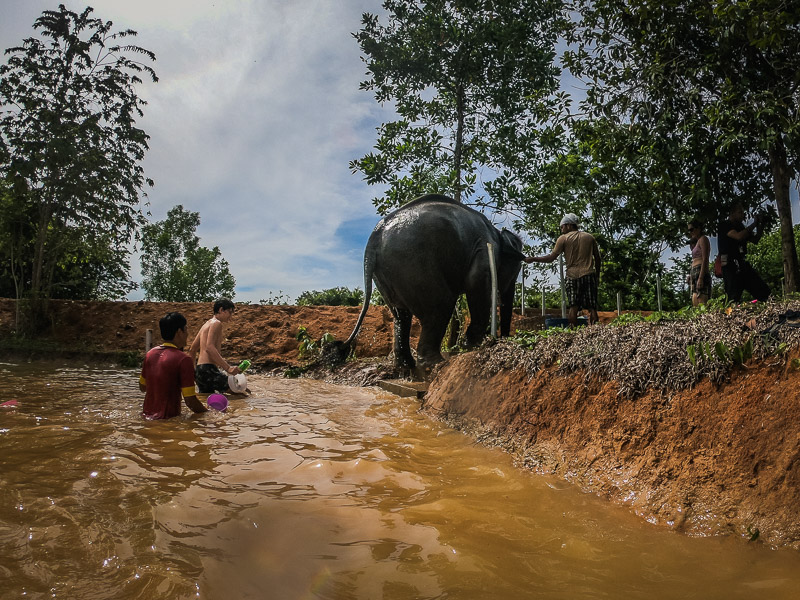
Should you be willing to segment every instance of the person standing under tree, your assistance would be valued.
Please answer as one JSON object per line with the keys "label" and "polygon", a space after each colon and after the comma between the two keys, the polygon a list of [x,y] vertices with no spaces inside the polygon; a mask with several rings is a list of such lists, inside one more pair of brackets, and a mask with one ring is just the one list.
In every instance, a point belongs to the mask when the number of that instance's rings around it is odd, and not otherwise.
{"label": "person standing under tree", "polygon": [[579,219],[576,214],[569,213],[564,216],[560,223],[561,234],[556,241],[553,251],[547,255],[539,257],[529,257],[524,260],[529,264],[533,262],[553,263],[563,251],[566,265],[566,275],[564,284],[568,305],[568,318],[571,328],[576,326],[579,309],[589,309],[589,321],[591,325],[598,321],[598,287],[601,264],[599,249],[595,238],[587,232],[579,231]]}
{"label": "person standing under tree", "polygon": [[200,402],[195,393],[194,364],[192,358],[182,351],[188,338],[187,321],[181,313],[170,312],[160,319],[159,324],[163,344],[151,349],[146,355],[140,376],[139,385],[141,391],[146,392],[142,412],[145,419],[163,419],[179,416],[181,412],[181,396],[189,408],[196,413],[206,412],[207,408]]}
{"label": "person standing under tree", "polygon": [[228,375],[235,375],[241,372],[237,366],[232,366],[221,356],[221,348],[223,327],[233,316],[235,309],[234,303],[226,298],[220,298],[214,302],[213,311],[214,316],[203,325],[192,343],[189,352],[193,359],[197,356],[197,365],[195,371],[195,376],[200,393],[229,392]]}
{"label": "person standing under tree", "polygon": [[690,289],[692,296],[692,305],[696,307],[707,302],[711,298],[712,288],[711,276],[709,270],[710,248],[710,239],[705,235],[703,223],[694,218],[689,224],[688,228],[689,242],[691,253],[690,284]]}
{"label": "person standing under tree", "polygon": [[719,253],[721,257],[724,286],[729,301],[736,302],[741,302],[742,294],[745,289],[758,301],[765,301],[770,295],[770,288],[750,264],[745,259],[747,243],[757,243],[762,234],[760,219],[756,218],[748,227],[744,225],[744,210],[741,203],[736,203],[731,208],[728,219],[721,222],[719,230],[718,241]]}

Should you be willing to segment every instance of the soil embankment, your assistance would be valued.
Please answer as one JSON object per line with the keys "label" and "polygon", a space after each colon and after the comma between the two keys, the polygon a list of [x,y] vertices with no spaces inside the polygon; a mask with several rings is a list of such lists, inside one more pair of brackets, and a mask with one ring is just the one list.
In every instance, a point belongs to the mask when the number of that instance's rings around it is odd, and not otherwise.
{"label": "soil embankment", "polygon": [[[632,398],[621,393],[619,384],[580,372],[562,373],[554,363],[535,372],[511,366],[487,374],[485,367],[494,349],[490,347],[453,358],[437,370],[423,409],[478,438],[482,443],[501,446],[516,456],[521,466],[562,476],[587,490],[628,506],[646,520],[692,534],[737,534],[800,549],[800,375],[797,350],[778,358],[747,363],[718,386],[704,379],[690,389],[669,392],[649,390]],[[191,337],[212,313],[211,303],[96,302],[53,301],[52,348],[93,356],[143,352],[146,329],[153,329],[153,343],[159,343],[158,319],[169,311],[181,311],[188,319]],[[232,361],[249,358],[260,370],[301,364],[296,336],[301,325],[317,340],[326,332],[343,341],[350,334],[360,309],[356,307],[311,307],[239,305],[233,320],[227,325],[222,353]],[[390,311],[382,307],[371,307],[358,340],[358,358],[385,357],[391,352],[393,327]],[[0,299],[0,337],[7,338],[13,329],[15,302]],[[356,374],[369,368],[349,363],[350,375],[339,373],[339,380],[362,383],[391,375],[373,368],[369,377]],[[515,317],[514,329],[541,328],[541,317]],[[46,358],[49,350],[27,352]]]}
{"label": "soil embankment", "polygon": [[748,365],[732,373],[729,381],[717,386],[705,379],[691,389],[674,392],[650,391],[636,397],[620,396],[618,383],[594,378],[587,381],[583,373],[561,374],[553,364],[532,376],[524,369],[503,370],[487,377],[483,368],[491,353],[490,349],[458,356],[439,370],[424,401],[424,410],[488,444],[500,446],[514,454],[520,464],[535,471],[558,475],[585,489],[627,506],[649,522],[697,535],[737,534],[778,546],[800,547],[800,372],[792,366],[792,358]]}
{"label": "soil embankment", "polygon": [[[55,300],[51,302],[51,330],[45,337],[65,353],[108,354],[144,351],[146,329],[152,330],[154,344],[160,343],[158,321],[166,312],[177,311],[187,317],[190,341],[203,323],[213,315],[213,303],[131,302],[106,302]],[[226,326],[221,353],[232,360],[249,359],[254,365],[263,369],[284,366],[294,366],[304,363],[298,353],[299,343],[296,338],[300,326],[305,327],[312,338],[319,339],[328,332],[337,340],[348,339],[362,307],[324,306],[306,307],[238,304],[234,317]],[[358,358],[387,357],[392,350],[393,320],[387,307],[372,306],[368,311],[358,337],[356,351]],[[8,337],[14,328],[16,301],[9,299],[0,299],[0,336]],[[522,318],[515,314],[514,328],[541,328],[542,317]],[[411,329],[412,346],[416,345],[419,327],[415,319]]]}
{"label": "soil embankment", "polygon": [[[127,302],[51,301],[52,328],[46,337],[56,347],[68,353],[71,348],[84,353],[108,354],[144,351],[146,330],[152,330],[153,344],[161,343],[158,322],[166,312],[179,311],[187,317],[190,341],[202,325],[213,313],[213,303]],[[238,304],[235,315],[225,328],[222,353],[232,361],[247,359],[261,369],[301,364],[296,337],[300,326],[306,327],[310,336],[317,339],[330,332],[338,341],[349,337],[361,307],[328,307],[269,306]],[[357,350],[359,358],[388,356],[392,347],[393,320],[386,307],[372,307],[368,312],[359,337]],[[8,336],[13,329],[16,301],[0,298],[0,336]]]}

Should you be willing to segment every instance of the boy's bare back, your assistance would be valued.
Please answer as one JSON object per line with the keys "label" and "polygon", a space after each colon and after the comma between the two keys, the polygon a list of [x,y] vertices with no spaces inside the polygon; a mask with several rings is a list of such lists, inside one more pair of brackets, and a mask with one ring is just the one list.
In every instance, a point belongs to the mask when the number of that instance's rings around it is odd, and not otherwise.
{"label": "boy's bare back", "polygon": [[198,363],[203,364],[212,363],[224,369],[227,369],[221,356],[221,346],[223,326],[222,322],[213,317],[206,322],[201,328],[192,344],[191,353],[194,357],[199,351]]}

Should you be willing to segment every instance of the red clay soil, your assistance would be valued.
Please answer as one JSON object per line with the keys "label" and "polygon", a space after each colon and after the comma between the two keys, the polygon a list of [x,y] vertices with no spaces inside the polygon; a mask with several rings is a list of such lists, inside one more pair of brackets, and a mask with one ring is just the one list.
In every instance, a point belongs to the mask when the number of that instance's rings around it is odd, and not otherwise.
{"label": "red clay soil", "polygon": [[520,369],[511,369],[486,379],[477,375],[476,352],[457,356],[437,372],[424,401],[424,411],[491,444],[505,447],[527,468],[564,477],[585,489],[626,505],[650,522],[695,535],[737,534],[758,539],[775,546],[800,547],[800,371],[792,367],[791,359],[773,364],[751,364],[732,374],[729,382],[717,387],[705,380],[690,390],[670,393],[654,391],[633,399],[619,397],[617,383],[596,381],[585,385],[583,374],[557,375],[554,367],[540,371],[532,379]]}
{"label": "red clay soil", "polygon": [[[146,329],[152,330],[154,344],[160,343],[158,321],[166,312],[179,311],[187,317],[190,341],[202,325],[213,313],[213,303],[125,302],[106,302],[53,300],[51,304],[52,326],[45,336],[61,347],[87,353],[143,352]],[[230,362],[247,358],[257,366],[264,368],[301,364],[296,336],[302,325],[315,340],[327,333],[342,341],[348,338],[356,322],[361,307],[314,306],[310,307],[238,304],[233,319],[225,326],[222,353]],[[393,323],[390,311],[386,307],[370,306],[357,340],[356,355],[361,358],[388,356],[392,350]],[[10,299],[0,299],[0,336],[6,337],[14,330],[16,302]],[[543,321],[541,315],[523,318],[515,314],[512,327],[522,329],[541,328]],[[411,332],[412,346],[416,346],[419,330],[415,319]],[[611,319],[615,313],[602,313],[601,320]]]}
{"label": "red clay soil", "polygon": [[[121,302],[51,301],[52,327],[46,337],[65,349],[78,347],[86,353],[144,352],[146,329],[152,329],[153,344],[161,343],[158,321],[166,312],[179,311],[187,318],[190,341],[206,320],[213,315],[213,303]],[[232,362],[247,358],[260,368],[301,364],[296,336],[300,326],[306,327],[312,338],[317,339],[330,332],[337,340],[344,340],[351,334],[361,307],[328,307],[269,306],[238,304],[233,318],[225,327],[221,354]],[[358,338],[357,353],[359,357],[388,356],[392,347],[393,324],[390,312],[384,307],[370,307]],[[0,298],[0,336],[6,336],[13,330],[15,301]],[[416,334],[418,327],[411,332]]]}

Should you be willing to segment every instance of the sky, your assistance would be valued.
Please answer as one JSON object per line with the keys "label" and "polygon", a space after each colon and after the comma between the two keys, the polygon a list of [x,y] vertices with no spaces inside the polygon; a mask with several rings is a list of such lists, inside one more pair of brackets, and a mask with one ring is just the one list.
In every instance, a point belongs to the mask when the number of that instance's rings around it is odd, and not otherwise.
{"label": "sky", "polygon": [[[139,33],[132,42],[156,53],[157,84],[146,79],[137,92],[148,103],[138,123],[151,137],[143,167],[156,186],[147,190],[151,221],[163,220],[170,208],[178,204],[201,215],[197,234],[203,247],[218,246],[236,280],[236,300],[253,302],[280,297],[292,303],[303,291],[343,286],[363,288],[362,254],[368,236],[379,219],[371,200],[383,192],[349,171],[348,162],[369,152],[376,139],[375,127],[392,115],[391,108],[381,108],[370,93],[358,89],[367,71],[352,33],[359,29],[362,12],[381,12],[380,0],[93,0],[94,17],[113,21],[115,31],[130,28]],[[36,33],[31,26],[44,10],[57,10],[58,0],[0,0],[0,50],[15,46]],[[138,255],[130,261],[133,281],[141,281]],[[88,3],[61,0],[70,11],[81,12]],[[141,289],[128,296],[132,299],[144,297]]]}
{"label": "sky", "polygon": [[[140,34],[131,42],[156,53],[157,84],[146,79],[137,91],[148,103],[138,123],[151,137],[143,168],[156,187],[146,190],[150,222],[163,220],[170,209],[178,204],[201,215],[197,233],[204,247],[218,246],[236,280],[235,300],[257,303],[264,299],[292,303],[302,292],[342,286],[363,289],[362,250],[379,217],[370,199],[383,193],[380,187],[367,185],[359,174],[351,173],[347,163],[373,150],[379,124],[393,118],[392,107],[380,107],[371,93],[358,88],[367,71],[352,33],[360,28],[362,12],[382,14],[381,0],[93,0],[94,16],[114,23],[114,31],[131,28]],[[20,44],[24,38],[37,34],[31,26],[44,10],[57,10],[59,0],[0,0],[0,51]],[[138,254],[131,258],[131,278],[141,282]],[[70,11],[81,12],[88,3],[61,0]],[[797,188],[792,187],[793,209],[797,220]],[[141,288],[128,295],[138,300],[145,294]]]}

